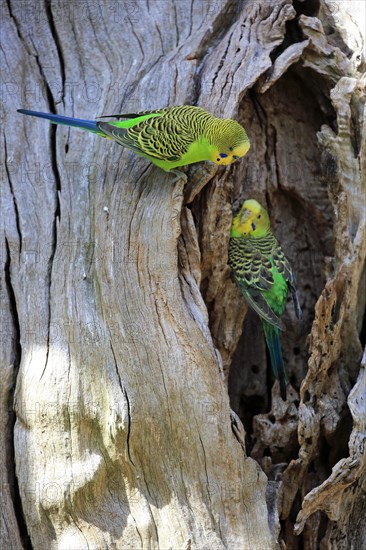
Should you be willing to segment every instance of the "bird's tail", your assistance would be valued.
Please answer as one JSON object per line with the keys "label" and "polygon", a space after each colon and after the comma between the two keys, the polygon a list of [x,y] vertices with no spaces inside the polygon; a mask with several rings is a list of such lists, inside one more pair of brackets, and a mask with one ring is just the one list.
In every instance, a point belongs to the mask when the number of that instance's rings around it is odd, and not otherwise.
{"label": "bird's tail", "polygon": [[275,377],[279,380],[280,386],[280,391],[282,399],[286,402],[286,385],[288,380],[283,360],[281,348],[280,334],[280,330],[276,327],[265,321],[263,321],[264,332],[267,344],[269,350],[272,368]]}
{"label": "bird's tail", "polygon": [[59,115],[33,111],[23,109],[19,109],[17,112],[28,115],[34,116],[45,119],[49,120],[52,124],[59,124],[82,129],[104,136],[104,133],[100,131],[95,121],[86,120]]}

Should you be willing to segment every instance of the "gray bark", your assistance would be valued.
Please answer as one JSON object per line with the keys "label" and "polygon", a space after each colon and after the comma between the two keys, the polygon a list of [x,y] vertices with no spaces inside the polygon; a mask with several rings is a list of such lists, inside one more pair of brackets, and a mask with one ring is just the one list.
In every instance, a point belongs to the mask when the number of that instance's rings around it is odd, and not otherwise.
{"label": "gray bark", "polygon": [[[1,206],[2,274],[1,421],[0,457],[2,498],[1,533],[5,548],[65,549],[104,548],[235,548],[316,547],[359,548],[364,534],[365,492],[365,361],[362,357],[366,270],[364,84],[361,77],[365,67],[360,20],[350,10],[349,2],[202,2],[137,2],[23,4],[10,1],[3,6],[3,108]],[[227,169],[204,164],[189,167],[187,187],[122,147],[89,134],[17,115],[17,107],[94,119],[97,115],[141,110],[186,103],[200,105],[218,116],[236,118],[245,125],[253,146],[246,157]],[[299,324],[289,306],[282,347],[292,386],[285,404],[271,378],[259,320],[250,312],[231,279],[226,257],[232,210],[250,196],[268,206],[274,230],[295,269],[305,319]]]}

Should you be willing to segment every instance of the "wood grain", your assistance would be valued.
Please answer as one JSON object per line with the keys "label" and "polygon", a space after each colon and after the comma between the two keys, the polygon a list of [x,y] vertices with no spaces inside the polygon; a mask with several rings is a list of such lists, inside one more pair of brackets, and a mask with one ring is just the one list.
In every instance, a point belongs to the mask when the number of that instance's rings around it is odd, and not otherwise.
{"label": "wood grain", "polygon": [[[106,548],[238,548],[315,547],[335,541],[341,549],[362,540],[361,517],[365,476],[362,344],[365,297],[365,159],[361,35],[349,13],[332,13],[332,3],[257,2],[150,1],[21,3],[9,0],[2,9],[4,26],[1,184],[2,310],[1,385],[2,429],[0,453],[4,507],[0,532],[7,548],[63,549]],[[247,129],[253,147],[244,159],[227,169],[206,164],[189,167],[187,187],[113,142],[16,114],[18,107],[87,118],[186,103],[200,105],[218,116],[237,118]],[[283,404],[271,379],[258,318],[251,314],[231,279],[226,257],[232,212],[250,195],[268,206],[275,231],[296,271],[305,320],[299,324],[289,306],[282,346],[291,384],[289,401]],[[247,434],[244,454],[242,421]]]}

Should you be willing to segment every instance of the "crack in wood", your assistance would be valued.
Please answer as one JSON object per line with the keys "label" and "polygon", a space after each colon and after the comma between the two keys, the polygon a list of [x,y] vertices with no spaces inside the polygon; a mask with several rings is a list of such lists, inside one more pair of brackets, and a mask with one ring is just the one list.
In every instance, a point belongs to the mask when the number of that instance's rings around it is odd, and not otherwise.
{"label": "crack in wood", "polygon": [[[11,276],[11,250],[7,239],[5,236],[6,257],[4,267],[4,271],[5,289],[7,294],[14,333],[12,336],[13,358],[13,365],[11,365],[7,374],[12,377],[7,381],[5,375],[3,378],[1,392],[0,391],[2,413],[4,418],[8,417],[5,426],[8,436],[6,439],[8,459],[3,465],[6,469],[3,473],[1,483],[6,483],[10,493],[17,525],[24,550],[31,550],[31,544],[24,513],[20,494],[18,477],[16,473],[15,452],[13,433],[15,424],[17,419],[14,407],[14,389],[22,358],[22,346],[20,340],[21,331],[16,298]],[[5,487],[2,485],[2,496],[5,502]],[[10,533],[10,540],[12,540],[16,533]],[[11,518],[3,518],[5,523]],[[6,512],[4,503],[4,509],[3,513]]]}

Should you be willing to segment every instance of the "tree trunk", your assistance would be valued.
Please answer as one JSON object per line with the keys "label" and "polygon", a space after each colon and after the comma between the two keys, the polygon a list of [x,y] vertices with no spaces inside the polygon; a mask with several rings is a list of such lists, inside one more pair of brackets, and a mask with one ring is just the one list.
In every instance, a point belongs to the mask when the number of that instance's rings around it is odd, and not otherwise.
{"label": "tree trunk", "polygon": [[[0,445],[3,508],[1,530],[4,548],[63,549],[276,548],[280,539],[289,548],[360,548],[366,536],[364,529],[366,471],[364,442],[365,434],[366,356],[361,360],[365,336],[365,155],[362,12],[355,16],[351,2],[273,0],[269,2],[179,2],[25,3],[8,0],[2,11],[6,42],[3,46],[2,223],[2,430]],[[186,187],[132,152],[90,134],[17,115],[19,107],[92,119],[101,114],[129,112],[185,103],[202,106],[217,116],[236,118],[246,127],[253,146],[246,157],[227,169],[203,163],[189,167]],[[267,205],[275,231],[297,275],[304,320],[298,322],[289,306],[282,346],[291,384],[286,404],[270,374],[259,319],[251,313],[231,279],[226,257],[232,210],[250,196]]]}

